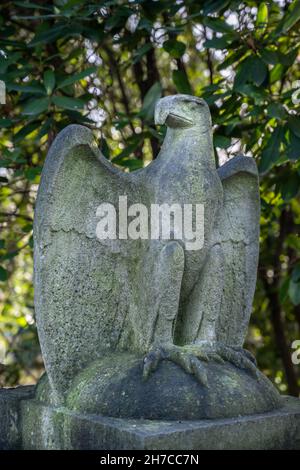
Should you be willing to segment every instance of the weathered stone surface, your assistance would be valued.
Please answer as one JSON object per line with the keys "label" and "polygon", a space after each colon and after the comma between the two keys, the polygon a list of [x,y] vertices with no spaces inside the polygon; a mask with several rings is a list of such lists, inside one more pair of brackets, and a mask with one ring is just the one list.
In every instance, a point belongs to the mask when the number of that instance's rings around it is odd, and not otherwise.
{"label": "weathered stone surface", "polygon": [[300,399],[285,397],[283,408],[267,413],[221,420],[183,421],[179,422],[165,421],[130,420],[75,413],[65,408],[55,408],[44,405],[34,400],[29,400],[22,403],[23,416],[22,423],[23,449],[88,449],[93,450],[134,449],[157,450],[191,450],[214,449],[300,449]]}
{"label": "weathered stone surface", "polygon": [[155,420],[163,419],[176,420],[216,419],[224,417],[231,417],[265,412],[281,406],[281,398],[270,382],[261,374],[255,376],[228,363],[224,364],[210,363],[206,365],[207,385],[203,385],[193,376],[187,373],[179,366],[169,361],[163,361],[159,366],[156,372],[146,380],[142,379],[143,362],[140,358],[124,352],[117,355],[113,354],[101,360],[96,361],[77,376],[66,399],[66,406],[71,410],[84,413],[132,419],[141,418]]}
{"label": "weathered stone surface", "polygon": [[[140,386],[140,393],[147,387],[157,394],[166,373],[162,398],[176,392],[176,382],[186,382],[185,390],[192,386],[194,398],[187,402],[188,395],[182,392],[182,418],[231,416],[252,411],[264,411],[280,406],[280,400],[272,386],[258,374],[252,357],[242,348],[247,330],[255,286],[258,257],[259,222],[259,201],[257,169],[254,160],[244,157],[236,157],[220,168],[216,168],[213,150],[211,117],[208,106],[202,99],[185,95],[163,97],[157,104],[155,112],[156,123],[167,125],[167,133],[160,153],[152,164],[142,170],[128,174],[119,171],[104,158],[97,148],[90,130],[81,126],[68,126],[55,140],[46,159],[36,205],[34,230],[35,244],[35,304],[38,329],[48,380],[42,391],[52,405],[74,405],[70,397],[76,396],[79,382],[86,391],[85,400],[75,402],[82,412],[91,410],[91,401],[101,380],[101,373],[91,364],[109,356],[114,369],[110,377],[112,388],[128,372],[127,383],[132,387],[132,370],[126,367],[125,352],[136,355],[141,362],[145,355],[143,371],[137,366],[133,375],[135,382],[142,384],[142,375],[150,381]],[[141,202],[151,214],[151,205],[176,204],[183,212],[186,205],[193,206],[193,224],[195,228],[196,206],[204,205],[204,222],[203,245],[191,250],[191,241],[186,231],[172,239],[133,239],[99,240],[96,235],[97,209],[100,203],[111,203],[117,209],[120,196],[127,196],[127,206]],[[141,407],[126,411],[127,416],[144,415]],[[244,392],[247,374],[252,377],[251,393]],[[120,350],[124,355],[123,375],[117,365]],[[161,418],[171,418],[169,408],[161,405]],[[171,370],[176,375],[168,394],[166,377],[172,376]],[[231,389],[235,399],[224,399],[226,384]],[[193,404],[195,399],[201,404],[195,416]],[[112,407],[98,410],[103,413],[112,413]],[[94,404],[95,413],[102,400],[99,393],[99,401]],[[222,375],[218,363],[226,362]],[[156,378],[149,379],[150,374],[158,374]],[[222,385],[218,384],[218,376],[223,379]],[[173,369],[167,361],[177,364]],[[205,402],[212,411],[205,410]],[[120,208],[119,217],[125,216]]]}
{"label": "weathered stone surface", "polygon": [[25,387],[20,387],[7,389],[5,388],[0,388],[0,450],[17,449],[21,447],[20,418],[20,404],[21,400],[33,398],[36,387],[30,386]]}
{"label": "weathered stone surface", "polygon": [[[24,449],[142,449],[299,448],[299,400],[282,400],[273,386],[257,369],[254,358],[243,347],[253,300],[258,259],[259,221],[259,198],[257,169],[253,159],[237,156],[217,170],[213,152],[211,120],[208,105],[201,99],[185,95],[165,97],[156,104],[155,121],[168,127],[161,151],[153,163],[139,171],[126,174],[113,167],[97,150],[91,130],[80,126],[70,126],[58,135],[46,159],[37,200],[34,226],[35,272],[35,307],[39,336],[47,373],[37,385],[35,398],[22,403],[21,427]],[[110,203],[116,208],[118,217],[127,216],[125,208],[118,210],[119,196],[127,196],[127,206],[141,202],[151,214],[150,204],[177,204],[183,212],[186,206],[204,206],[203,245],[192,250],[187,232],[166,240],[162,235],[157,239],[98,239],[96,227],[98,222],[97,209],[100,203]],[[14,420],[5,418],[12,437],[8,439],[19,446],[17,427],[13,427]],[[195,227],[196,210],[191,224]]]}

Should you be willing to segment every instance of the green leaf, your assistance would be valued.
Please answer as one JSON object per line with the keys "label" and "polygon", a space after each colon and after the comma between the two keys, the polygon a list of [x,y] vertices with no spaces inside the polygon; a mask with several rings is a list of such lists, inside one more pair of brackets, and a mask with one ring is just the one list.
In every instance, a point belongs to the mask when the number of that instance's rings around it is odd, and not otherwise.
{"label": "green leaf", "polygon": [[44,135],[48,133],[50,129],[53,125],[53,118],[48,118],[43,124],[40,128],[38,133],[36,137],[36,141],[37,140],[41,139]]}
{"label": "green leaf", "polygon": [[290,247],[297,251],[299,251],[300,249],[300,237],[296,234],[290,234],[286,236],[285,242],[288,248],[289,247]]}
{"label": "green leaf", "polygon": [[45,70],[43,78],[44,80],[44,84],[48,95],[52,95],[51,94],[55,86],[55,76],[54,72],[50,69],[46,71]]}
{"label": "green leaf", "polygon": [[225,69],[239,60],[245,55],[245,51],[244,48],[239,49],[234,51],[228,51],[228,54],[225,60],[218,64],[217,69],[218,71],[223,70]]}
{"label": "green leaf", "polygon": [[36,82],[32,82],[30,85],[30,83],[26,85],[14,84],[8,83],[7,86],[7,91],[21,91],[19,92],[24,93],[37,94],[46,95],[44,87],[42,86]]}
{"label": "green leaf", "polygon": [[121,6],[119,5],[114,11],[113,9],[113,14],[106,20],[105,25],[105,30],[110,31],[117,28],[120,29],[125,26],[128,17],[132,15],[132,11],[131,9],[126,7],[127,6]]}
{"label": "green leaf", "polygon": [[171,40],[165,41],[163,45],[164,50],[169,53],[172,57],[176,58],[180,58],[184,53],[186,48],[185,44],[179,41],[172,39]]}
{"label": "green leaf", "polygon": [[5,282],[8,278],[8,274],[6,269],[1,266],[0,267],[0,280],[1,282]]}
{"label": "green leaf", "polygon": [[297,58],[299,49],[298,50],[298,47],[291,49],[290,52],[284,53],[279,52],[278,54],[279,56],[279,60],[282,65],[288,68],[289,67],[294,64],[294,63]]}
{"label": "green leaf", "polygon": [[150,43],[146,43],[133,54],[133,64],[139,62],[146,53],[153,48],[153,45]]}
{"label": "green leaf", "polygon": [[108,144],[106,140],[107,139],[102,138],[101,143],[101,151],[104,156],[108,159],[110,158],[110,149]]}
{"label": "green leaf", "polygon": [[224,149],[228,148],[231,144],[231,138],[221,135],[217,135],[216,133],[213,137],[214,146],[220,148]]}
{"label": "green leaf", "polygon": [[280,287],[279,293],[280,303],[282,303],[282,304],[287,300],[288,296],[288,292],[290,279],[287,277],[283,282],[281,286]]}
{"label": "green leaf", "polygon": [[30,2],[24,1],[14,1],[14,4],[19,6],[23,8],[36,9],[45,10],[51,12],[54,10],[50,7],[43,6],[37,3]]}
{"label": "green leaf", "polygon": [[0,119],[0,129],[3,128],[9,128],[13,123],[13,121],[12,120],[3,118],[4,119]]}
{"label": "green leaf", "polygon": [[267,108],[267,112],[268,116],[272,117],[276,119],[284,119],[286,116],[286,111],[282,104],[280,103],[271,103]]}
{"label": "green leaf", "polygon": [[214,31],[223,33],[232,32],[233,32],[233,29],[231,25],[230,25],[225,21],[219,18],[211,17],[208,16],[203,18],[203,24],[208,27]]}
{"label": "green leaf", "polygon": [[32,248],[33,250],[34,246],[34,239],[32,235],[29,239],[29,243],[28,241],[30,248]]}
{"label": "green leaf", "polygon": [[142,108],[140,114],[147,121],[152,121],[153,119],[155,106],[156,102],[160,99],[162,90],[161,86],[159,82],[156,82],[148,91],[145,96]]}
{"label": "green leaf", "polygon": [[25,233],[27,233],[31,232],[33,228],[33,224],[31,223],[29,223],[27,224],[22,227],[22,231]]}
{"label": "green leaf", "polygon": [[228,45],[228,39],[225,38],[227,37],[222,37],[220,38],[215,38],[208,40],[207,39],[204,43],[204,47],[207,48],[222,49],[226,49]]}
{"label": "green leaf", "polygon": [[300,137],[300,118],[296,116],[290,116],[288,120],[288,125],[292,132],[298,137]]}
{"label": "green leaf", "polygon": [[260,86],[265,80],[267,76],[268,70],[267,65],[257,56],[250,56],[245,59],[239,66],[238,72],[235,78],[234,87],[236,88],[243,84],[247,82],[251,82],[258,86]]}
{"label": "green leaf", "polygon": [[129,169],[130,171],[134,171],[142,168],[143,166],[143,161],[139,159],[127,158],[128,159],[123,159],[118,162],[118,165],[122,166]]}
{"label": "green leaf", "polygon": [[[235,86],[236,91],[237,91],[242,94],[242,95],[251,97],[254,101],[255,105],[262,106],[267,98],[265,91],[261,89],[263,88],[258,88],[253,85],[249,84],[243,84],[245,85]],[[253,113],[253,111],[260,113],[262,109],[255,109],[255,107],[252,111],[251,115],[255,116],[258,114]]]}
{"label": "green leaf", "polygon": [[273,67],[270,73],[270,84],[272,84],[281,79],[284,73],[285,69],[285,67],[280,63],[279,63]]}
{"label": "green leaf", "polygon": [[258,27],[258,32],[264,33],[263,32],[265,31],[268,21],[268,7],[266,3],[265,2],[261,2],[263,3],[260,3],[257,14],[256,23],[257,29]]}
{"label": "green leaf", "polygon": [[173,82],[176,88],[179,93],[188,94],[192,94],[192,91],[191,86],[188,80],[188,78],[184,71],[179,70],[175,70],[172,72],[172,76]]}
{"label": "green leaf", "polygon": [[39,121],[35,121],[30,123],[29,123],[20,129],[15,135],[13,139],[14,143],[16,144],[20,142],[29,134],[35,130],[40,126],[40,122]]}
{"label": "green leaf", "polygon": [[42,170],[42,168],[40,167],[33,167],[26,169],[24,173],[25,173],[25,177],[30,181],[35,181],[36,177],[40,175]]}
{"label": "green leaf", "polygon": [[290,132],[290,136],[288,149],[287,154],[289,159],[293,161],[300,159],[300,138],[296,136],[293,132]]}
{"label": "green leaf", "polygon": [[153,27],[153,22],[146,18],[141,18],[138,24],[137,29],[139,30],[143,30],[143,29],[149,32],[151,32],[151,31]]}
{"label": "green leaf", "polygon": [[273,132],[266,147],[263,149],[260,163],[259,168],[260,173],[263,173],[267,171],[275,164],[279,157],[280,153],[280,145],[284,137],[284,129],[281,127],[276,127]]}
{"label": "green leaf", "polygon": [[296,282],[300,281],[300,264],[299,264],[295,266],[292,273],[292,279],[295,283]]}
{"label": "green leaf", "polygon": [[278,55],[276,51],[272,49],[263,49],[259,51],[263,60],[266,64],[276,65],[279,61],[279,59]]}
{"label": "green leaf", "polygon": [[300,177],[297,173],[293,173],[288,175],[288,177],[278,183],[278,188],[281,193],[282,198],[287,202],[296,197],[299,191],[300,187]]}
{"label": "green leaf", "polygon": [[47,98],[40,98],[33,100],[27,101],[26,105],[23,108],[23,109],[22,113],[26,115],[34,115],[39,114],[47,110],[49,105],[49,99]]}
{"label": "green leaf", "polygon": [[252,81],[258,86],[259,86],[263,83],[266,78],[268,71],[267,67],[263,61],[258,57],[257,56],[252,59],[251,64],[251,69]]}
{"label": "green leaf", "polygon": [[121,164],[120,162],[129,157],[135,150],[137,146],[137,143],[135,142],[127,145],[124,150],[114,157],[112,160],[113,163]]}
{"label": "green leaf", "polygon": [[290,5],[283,19],[279,24],[276,30],[276,32],[282,31],[284,33],[288,32],[299,20],[300,18],[300,4],[299,0],[294,0]]}
{"label": "green leaf", "polygon": [[64,25],[60,25],[60,26],[49,28],[43,31],[37,33],[33,39],[29,44],[29,47],[34,47],[38,45],[46,43],[50,43],[60,37],[66,37],[66,32],[70,30]]}
{"label": "green leaf", "polygon": [[68,111],[67,108],[64,112],[64,114],[67,118],[69,122],[76,122],[84,125],[86,124],[90,125],[88,124],[94,125],[94,121],[83,115],[80,111],[76,110],[72,109],[74,110],[69,109]]}
{"label": "green leaf", "polygon": [[7,260],[9,260],[15,257],[19,254],[19,250],[17,250],[10,252],[6,252],[5,254],[0,257],[0,258],[2,261]]}
{"label": "green leaf", "polygon": [[205,16],[210,13],[217,12],[225,8],[230,2],[230,0],[205,0],[207,1],[203,2],[203,13]]}
{"label": "green leaf", "polygon": [[78,73],[73,74],[62,80],[58,82],[57,87],[58,88],[62,88],[71,85],[80,80],[96,72],[98,67],[94,66],[86,69]]}
{"label": "green leaf", "polygon": [[[11,51],[8,56],[4,57],[1,53],[0,58],[0,73],[6,73],[8,69],[9,66],[14,66],[20,62],[22,57],[22,53],[18,52],[13,53],[12,51]],[[5,34],[3,30],[2,35]]]}
{"label": "green leaf", "polygon": [[68,109],[72,110],[81,109],[84,107],[85,102],[82,100],[77,98],[73,98],[62,96],[53,96],[52,99],[53,103],[57,106],[64,109]]}
{"label": "green leaf", "polygon": [[294,282],[293,279],[291,279],[289,285],[289,289],[288,291],[289,297],[291,301],[295,306],[300,304],[300,283],[298,282]]}

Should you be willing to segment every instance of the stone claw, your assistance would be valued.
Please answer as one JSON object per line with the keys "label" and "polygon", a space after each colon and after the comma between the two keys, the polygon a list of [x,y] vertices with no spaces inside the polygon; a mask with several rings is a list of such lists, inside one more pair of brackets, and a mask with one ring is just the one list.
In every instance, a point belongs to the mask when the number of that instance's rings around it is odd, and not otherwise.
{"label": "stone claw", "polygon": [[257,363],[255,358],[251,352],[243,348],[239,348],[239,350],[238,351],[248,358],[256,367],[257,365]]}
{"label": "stone claw", "polygon": [[207,386],[208,382],[207,380],[207,376],[204,364],[200,361],[208,362],[209,358],[206,354],[199,355],[199,351],[196,351],[195,348],[185,346],[183,347],[173,345],[165,350],[165,355],[166,359],[170,360],[178,365],[187,373],[195,376],[196,378],[202,385]]}
{"label": "stone claw", "polygon": [[176,364],[189,374],[194,375],[198,382],[204,386],[208,386],[207,373],[205,363],[210,362],[216,362],[222,364],[227,361],[236,367],[247,371],[258,380],[259,374],[255,360],[249,351],[243,349],[232,348],[218,343],[214,344],[204,342],[183,346],[177,346],[173,344],[161,345],[150,350],[144,359],[143,372],[143,378],[146,380],[157,368],[161,360],[168,360]]}
{"label": "stone claw", "polygon": [[146,380],[151,374],[153,372],[156,370],[162,358],[162,352],[159,348],[155,348],[157,349],[150,350],[148,354],[144,357],[143,364],[143,378]]}
{"label": "stone claw", "polygon": [[209,362],[214,362],[221,363],[221,364],[225,362],[221,354],[219,353],[217,343],[214,343],[206,341],[202,341],[200,342],[192,344],[194,345],[190,345],[183,347],[185,348],[192,352],[196,357],[202,361]]}
{"label": "stone claw", "polygon": [[219,346],[219,353],[223,359],[231,363],[236,367],[248,371],[254,378],[259,378],[259,372],[256,366],[256,362],[254,358],[250,352],[241,348],[237,349],[224,346]]}
{"label": "stone claw", "polygon": [[207,387],[208,386],[208,382],[207,375],[205,368],[204,368],[202,363],[198,359],[194,358],[191,359],[191,364],[193,373],[197,379],[199,383],[200,383]]}
{"label": "stone claw", "polygon": [[207,362],[210,360],[217,360],[218,362],[222,359],[216,354],[211,356],[198,348],[193,346],[186,346],[182,347],[170,344],[172,345],[165,345],[151,350],[144,358],[143,377],[146,380],[150,375],[150,374],[156,370],[160,361],[164,359],[171,361],[179,366],[187,373],[195,376],[198,381],[204,386],[208,386],[207,374],[203,362]]}

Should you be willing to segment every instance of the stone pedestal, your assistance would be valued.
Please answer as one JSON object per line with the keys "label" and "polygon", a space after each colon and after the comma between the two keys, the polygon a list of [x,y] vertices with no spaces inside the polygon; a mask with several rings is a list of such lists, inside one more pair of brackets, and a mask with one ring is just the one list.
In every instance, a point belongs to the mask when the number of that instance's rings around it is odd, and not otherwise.
{"label": "stone pedestal", "polygon": [[151,450],[189,450],[218,449],[300,449],[300,400],[292,397],[286,397],[283,401],[283,407],[278,410],[262,414],[218,420],[182,421],[166,421],[132,420],[74,413],[64,408],[55,408],[44,405],[34,400],[27,400],[22,402],[22,445],[24,449],[78,449],[101,450],[130,450],[134,449]]}
{"label": "stone pedestal", "polygon": [[35,386],[21,386],[23,387],[9,388],[0,388],[0,450],[12,450],[21,448],[22,443],[21,430],[21,401],[33,398],[35,393]]}
{"label": "stone pedestal", "polygon": [[131,450],[135,449],[148,450],[259,449],[300,449],[300,399],[284,396],[282,409],[271,412],[235,418],[215,420],[181,421],[130,420],[92,415],[85,415],[69,411],[65,408],[56,408],[44,405],[34,399],[34,387],[19,387],[15,389],[0,389],[0,449],[48,449]]}

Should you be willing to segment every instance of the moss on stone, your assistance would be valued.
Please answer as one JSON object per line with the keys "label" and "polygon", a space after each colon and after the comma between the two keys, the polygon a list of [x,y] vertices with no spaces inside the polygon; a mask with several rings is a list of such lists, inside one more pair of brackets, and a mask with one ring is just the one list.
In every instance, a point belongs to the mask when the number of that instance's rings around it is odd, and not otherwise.
{"label": "moss on stone", "polygon": [[94,362],[75,378],[70,388],[66,401],[66,405],[69,409],[77,412],[115,417],[136,419],[140,418],[156,420],[188,420],[224,418],[265,412],[281,406],[280,396],[270,382],[259,373],[258,378],[252,376],[247,372],[228,363],[223,364],[207,363],[208,386],[201,385],[195,377],[186,373],[174,363],[166,360],[161,362],[157,371],[150,376],[145,382],[142,377],[142,358],[128,353],[114,353]]}

